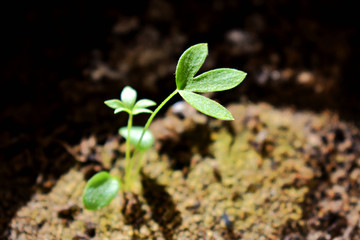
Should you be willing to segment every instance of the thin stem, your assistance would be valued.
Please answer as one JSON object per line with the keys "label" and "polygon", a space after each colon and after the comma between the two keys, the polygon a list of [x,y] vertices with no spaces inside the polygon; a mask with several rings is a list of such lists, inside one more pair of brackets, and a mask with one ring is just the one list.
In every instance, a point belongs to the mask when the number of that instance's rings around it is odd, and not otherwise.
{"label": "thin stem", "polygon": [[141,135],[141,136],[137,144],[133,153],[133,157],[137,151],[138,148],[139,150],[139,146],[145,133],[149,127],[152,121],[156,115],[165,104],[174,96],[178,93],[178,91],[177,89],[167,97],[154,111],[150,116],[146,123]]}
{"label": "thin stem", "polygon": [[156,108],[147,121],[143,130],[140,138],[137,144],[135,149],[138,149],[139,145],[141,142],[144,135],[146,131],[150,125],[152,121],[156,115],[160,110],[172,97],[178,93],[178,91],[177,89],[172,93]]}
{"label": "thin stem", "polygon": [[144,158],[144,153],[146,152],[142,151],[141,151],[138,157],[138,159],[136,167],[134,174],[136,176],[138,176],[140,172]]}
{"label": "thin stem", "polygon": [[130,111],[129,115],[127,127],[127,134],[126,143],[125,162],[125,172],[124,183],[124,187],[127,191],[128,190],[130,186],[128,185],[130,184],[128,181],[129,177],[131,174],[131,157],[130,138],[130,134],[132,126],[133,118],[133,116],[131,112]]}
{"label": "thin stem", "polygon": [[141,136],[135,148],[131,157],[130,159],[130,132],[132,125],[132,120],[133,116],[132,113],[129,113],[128,128],[126,143],[126,152],[125,159],[126,157],[125,167],[124,188],[125,192],[131,190],[131,184],[133,177],[136,177],[139,172],[141,168],[142,160],[139,160],[136,168],[135,175],[133,176],[132,175],[134,163],[131,162],[131,160],[135,161],[134,157],[138,150],[141,142],[145,133],[149,127],[152,121],[156,115],[165,104],[174,96],[178,93],[177,89],[167,97],[154,111],[150,116],[146,123],[141,135]]}

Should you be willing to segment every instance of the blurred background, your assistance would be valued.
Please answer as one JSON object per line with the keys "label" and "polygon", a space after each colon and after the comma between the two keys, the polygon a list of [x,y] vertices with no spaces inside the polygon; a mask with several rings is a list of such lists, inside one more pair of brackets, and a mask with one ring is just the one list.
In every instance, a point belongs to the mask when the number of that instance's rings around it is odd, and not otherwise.
{"label": "blurred background", "polygon": [[140,96],[160,102],[175,88],[174,74],[177,61],[182,52],[191,45],[202,42],[209,43],[209,55],[201,71],[222,67],[233,67],[249,73],[246,79],[237,89],[211,95],[223,104],[234,102],[267,102],[276,106],[319,112],[330,110],[338,113],[342,119],[358,123],[360,110],[358,80],[360,71],[358,13],[357,8],[343,1],[277,0],[202,0],[168,1],[162,0],[136,1],[120,1],[102,2],[74,1],[70,4],[40,4],[32,2],[14,3],[3,7],[1,17],[1,35],[2,45],[0,70],[1,88],[0,135],[0,196],[2,200],[0,211],[0,234],[17,208],[27,201],[39,183],[50,189],[54,181],[75,162],[63,146],[78,144],[82,138],[95,134],[99,141],[116,132],[118,127],[124,124],[126,119],[116,116],[103,104],[104,100],[118,97],[123,87],[129,85],[135,88]]}

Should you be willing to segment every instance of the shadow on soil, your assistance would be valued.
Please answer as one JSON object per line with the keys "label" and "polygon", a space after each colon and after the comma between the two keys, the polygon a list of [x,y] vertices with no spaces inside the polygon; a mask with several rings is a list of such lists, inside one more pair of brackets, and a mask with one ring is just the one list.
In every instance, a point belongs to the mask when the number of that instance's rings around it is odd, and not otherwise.
{"label": "shadow on soil", "polygon": [[142,173],[142,183],[144,191],[144,196],[152,212],[152,217],[159,225],[165,239],[173,239],[173,232],[177,227],[181,225],[182,219],[180,213],[176,208],[176,206],[171,197],[169,193],[166,191],[164,186],[160,185],[157,181]]}

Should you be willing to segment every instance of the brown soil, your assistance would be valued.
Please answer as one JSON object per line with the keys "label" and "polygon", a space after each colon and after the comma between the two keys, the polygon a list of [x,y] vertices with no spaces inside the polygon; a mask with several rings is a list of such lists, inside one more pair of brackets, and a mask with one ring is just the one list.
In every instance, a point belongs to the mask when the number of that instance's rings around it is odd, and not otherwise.
{"label": "brown soil", "polygon": [[[1,22],[3,31],[3,61],[0,67],[3,108],[0,113],[0,238],[7,239],[62,239],[95,239],[106,234],[121,234],[132,232],[133,237],[152,236],[156,239],[183,237],[198,239],[258,239],[260,231],[265,239],[359,239],[359,134],[356,125],[360,110],[357,84],[359,73],[359,34],[355,7],[334,1],[202,1],[182,1],[174,4],[163,0],[151,0],[106,6],[96,3],[73,2],[70,7],[50,6],[23,3],[21,7],[8,5]],[[81,192],[83,181],[97,171],[121,164],[122,140],[114,134],[118,127],[125,125],[126,118],[114,116],[103,104],[104,100],[117,97],[124,86],[129,85],[137,89],[140,95],[160,102],[175,86],[173,75],[178,57],[188,46],[200,42],[209,42],[209,55],[201,71],[219,67],[234,67],[248,72],[248,77],[237,89],[210,96],[222,103],[241,102],[243,107],[233,107],[237,120],[232,124],[206,120],[200,114],[190,121],[187,117],[169,116],[157,122],[153,127],[158,140],[155,150],[149,158],[142,179],[143,193],[131,197],[127,200],[144,211],[135,212],[128,221],[120,214],[123,200],[122,195],[112,207],[117,211],[112,217],[113,226],[99,221],[105,212],[91,214],[84,211],[77,197]],[[257,179],[245,180],[242,171],[255,171],[244,163],[223,163],[220,154],[242,154],[229,147],[218,147],[219,137],[232,146],[244,144],[254,155],[248,163],[256,163]],[[208,182],[215,193],[222,192],[226,199],[211,199],[211,192],[202,193],[195,184],[205,172],[212,177],[201,179]],[[274,182],[281,196],[275,195],[269,199],[258,197],[261,192],[271,188],[267,181]],[[177,179],[194,184],[191,188],[181,188],[168,182]],[[162,207],[156,200],[166,203],[170,210],[159,215],[153,214]],[[269,102],[275,107],[253,105],[248,102]],[[153,166],[161,163],[166,172],[159,174]],[[276,129],[275,124],[285,120],[287,126]],[[244,194],[257,206],[249,205]],[[145,116],[135,119],[141,125]],[[51,200],[57,193],[64,197]],[[239,168],[239,177],[231,170]],[[273,158],[278,153],[282,160]],[[181,99],[176,97],[171,104]]]}
{"label": "brown soil", "polygon": [[[358,181],[360,172],[359,129],[338,121],[337,117],[327,113],[316,115],[306,112],[295,112],[289,109],[277,110],[265,104],[255,105],[232,105],[228,107],[237,119],[231,123],[207,119],[195,112],[185,116],[172,113],[172,108],[165,118],[154,122],[152,129],[157,139],[156,148],[148,152],[142,174],[138,194],[126,193],[117,197],[109,206],[96,212],[83,210],[81,196],[87,174],[103,168],[111,161],[111,172],[116,175],[123,166],[123,143],[113,136],[103,146],[94,138],[83,140],[81,144],[68,150],[80,163],[63,175],[49,193],[37,192],[29,202],[18,211],[11,222],[9,239],[215,239],[359,239],[360,207]],[[202,142],[209,142],[208,149],[199,150]],[[185,105],[182,112],[189,113],[193,107]],[[95,160],[99,165],[90,164]],[[180,167],[173,162],[182,163]]]}

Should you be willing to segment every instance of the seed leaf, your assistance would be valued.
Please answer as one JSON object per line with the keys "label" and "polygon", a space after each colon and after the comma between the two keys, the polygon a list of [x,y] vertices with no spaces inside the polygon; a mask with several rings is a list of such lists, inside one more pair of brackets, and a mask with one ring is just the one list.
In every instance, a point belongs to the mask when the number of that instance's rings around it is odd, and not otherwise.
{"label": "seed leaf", "polygon": [[200,75],[187,81],[187,83],[183,90],[186,90],[194,92],[211,92],[227,90],[235,87],[241,83],[245,79],[246,73],[235,69],[225,68],[220,68],[218,69],[211,70]]}
{"label": "seed leaf", "polygon": [[120,96],[121,100],[124,104],[126,108],[131,109],[134,105],[137,97],[137,93],[136,90],[135,90],[129,86],[126,86],[122,91]]}
{"label": "seed leaf", "polygon": [[120,100],[116,99],[110,99],[112,100],[108,100],[104,102],[107,106],[113,109],[124,108],[124,105]]}
{"label": "seed leaf", "polygon": [[94,175],[86,184],[82,199],[84,205],[86,209],[91,210],[97,210],[109,204],[117,194],[120,188],[120,183],[118,179],[110,175],[108,172],[103,171]]}
{"label": "seed leaf", "polygon": [[176,85],[178,90],[182,90],[186,87],[187,83],[191,80],[198,71],[203,64],[208,53],[208,50],[207,43],[202,43],[193,46],[187,49],[181,56],[178,62],[176,69]]}
{"label": "seed leaf", "polygon": [[203,113],[212,117],[224,120],[232,120],[234,119],[231,113],[224,107],[218,103],[210,99],[198,94],[191,92],[192,91],[179,90],[179,94],[184,98],[184,100],[194,107],[194,108]]}
{"label": "seed leaf", "polygon": [[[150,130],[147,130],[144,135],[141,142],[138,147],[139,147],[140,150],[145,150],[151,148],[154,144],[154,138]],[[135,147],[137,146],[144,128],[145,127],[137,126],[133,126],[130,131],[130,143]],[[126,139],[127,137],[127,127],[125,126],[126,127],[121,127],[119,130],[119,134]]]}

